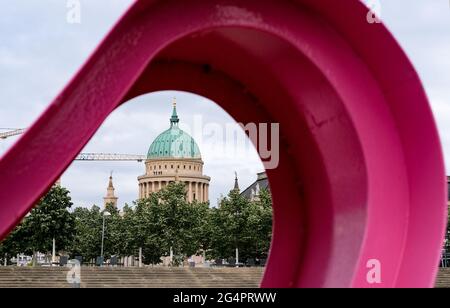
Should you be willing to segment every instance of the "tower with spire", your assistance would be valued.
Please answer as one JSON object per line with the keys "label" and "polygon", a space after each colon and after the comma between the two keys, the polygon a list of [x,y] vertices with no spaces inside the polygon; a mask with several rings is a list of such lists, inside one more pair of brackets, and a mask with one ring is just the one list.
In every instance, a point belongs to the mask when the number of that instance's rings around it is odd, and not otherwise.
{"label": "tower with spire", "polygon": [[238,182],[238,178],[236,170],[235,173],[235,179],[234,186],[234,190],[240,191],[239,185]]}
{"label": "tower with spire", "polygon": [[107,189],[107,193],[105,197],[103,198],[104,200],[104,204],[105,208],[108,204],[110,204],[117,208],[117,203],[118,197],[116,197],[114,193],[115,189],[113,185],[113,182],[112,171],[109,178],[109,183]]}
{"label": "tower with spire", "polygon": [[145,174],[138,177],[139,188],[138,195],[138,199],[148,198],[151,194],[159,191],[171,183],[177,182],[186,184],[186,198],[188,202],[198,201],[199,202],[207,202],[209,199],[209,189],[210,177],[203,174],[203,162],[199,148],[195,140],[188,134],[179,127],[180,119],[177,112],[177,107],[176,100],[174,97],[172,105],[172,111],[169,118],[170,127],[158,135],[153,141],[150,146],[145,163]]}
{"label": "tower with spire", "polygon": [[170,123],[170,127],[173,128],[174,126],[178,126],[179,120],[177,113],[176,106],[176,98],[173,98],[173,104],[172,102],[173,107],[172,116],[171,114]]}

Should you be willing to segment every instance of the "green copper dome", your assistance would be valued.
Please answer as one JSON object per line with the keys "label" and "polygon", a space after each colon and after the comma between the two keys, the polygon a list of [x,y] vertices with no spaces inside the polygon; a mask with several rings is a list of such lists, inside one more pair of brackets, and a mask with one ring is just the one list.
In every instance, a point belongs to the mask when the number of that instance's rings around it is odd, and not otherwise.
{"label": "green copper dome", "polygon": [[170,128],[162,133],[154,140],[149,149],[147,156],[148,159],[171,158],[201,158],[200,150],[194,139],[178,127],[179,119],[177,115],[175,103],[170,121]]}

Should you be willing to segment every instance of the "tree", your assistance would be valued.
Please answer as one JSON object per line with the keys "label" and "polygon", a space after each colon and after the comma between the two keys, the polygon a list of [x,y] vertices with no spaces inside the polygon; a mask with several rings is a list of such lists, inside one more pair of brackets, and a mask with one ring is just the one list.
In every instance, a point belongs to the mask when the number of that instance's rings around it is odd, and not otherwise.
{"label": "tree", "polygon": [[168,245],[164,236],[164,230],[162,210],[159,204],[158,196],[155,194],[151,194],[148,198],[142,199],[135,202],[135,211],[129,213],[129,229],[131,233],[129,237],[130,250],[135,252],[141,247],[145,264],[157,264],[161,262],[161,256],[163,256],[167,250]]}
{"label": "tree", "polygon": [[91,209],[78,207],[74,210],[73,215],[75,223],[75,233],[70,250],[72,258],[73,257],[80,255],[86,260],[90,260],[95,258],[100,254],[102,223],[102,214],[99,207],[94,205]]}
{"label": "tree", "polygon": [[198,220],[196,224],[196,228],[193,231],[196,236],[196,240],[198,248],[205,254],[212,248],[212,234],[213,230],[212,225],[212,214],[213,210],[209,207],[209,203],[195,203],[196,206],[192,207],[196,211],[195,216]]}
{"label": "tree", "polygon": [[[172,247],[174,254],[174,264],[179,264],[192,255],[207,252],[207,257],[218,258],[235,257],[235,249],[239,248],[239,258],[242,262],[247,258],[266,258],[270,244],[272,227],[272,201],[269,191],[261,190],[257,199],[251,201],[240,195],[239,190],[233,190],[221,200],[218,208],[210,208],[208,203],[187,202],[185,183],[171,183],[163,189],[147,198],[135,201],[132,207],[126,205],[121,213],[109,203],[105,208],[111,215],[105,218],[104,256],[108,258],[113,255],[120,256],[136,255],[141,247],[145,264],[159,264],[162,256],[168,256]],[[52,238],[56,239],[57,249],[69,251],[72,257],[80,255],[87,261],[100,255],[104,212],[95,205],[90,209],[76,207],[72,214],[68,212],[72,205],[68,191],[64,188],[55,186],[40,200],[38,204],[24,220],[0,245],[0,260],[22,253],[49,252],[52,248]]]}
{"label": "tree", "polygon": [[5,261],[8,265],[10,260],[14,256],[23,252],[26,250],[26,246],[27,236],[25,228],[24,229],[22,223],[15,228],[13,230],[0,244],[0,264],[4,265]]}
{"label": "tree", "polygon": [[133,225],[135,218],[135,213],[132,207],[126,204],[122,210],[121,219],[120,223],[118,227],[118,231],[119,242],[117,254],[121,256],[129,256],[134,254],[136,250],[135,242],[135,235]]}
{"label": "tree", "polygon": [[232,189],[226,198],[221,199],[218,209],[214,211],[213,226],[213,241],[215,249],[213,251],[214,256],[220,258],[225,258],[233,256],[236,249],[238,249],[241,258],[246,256],[244,255],[249,243],[249,237],[246,231],[248,231],[247,224],[250,213],[248,209],[250,201],[241,195],[238,189]]}
{"label": "tree", "polygon": [[[126,248],[126,244],[127,238],[123,235],[123,230],[127,229],[123,224],[123,220],[117,208],[111,204],[107,204],[104,210],[94,205],[91,209],[83,208],[76,208],[73,214],[75,221],[75,234],[71,249],[71,255],[75,256],[79,255],[88,260],[94,259],[101,254],[101,246],[103,227],[103,219],[105,219],[104,248],[104,257],[108,258],[114,255],[122,255]],[[104,211],[110,212],[110,216],[104,217]]]}
{"label": "tree", "polygon": [[184,183],[171,183],[157,193],[152,194],[147,198],[135,201],[135,211],[129,210],[128,217],[129,222],[126,224],[130,231],[127,236],[131,250],[137,251],[137,249],[142,248],[145,264],[156,264],[161,262],[161,256],[169,256],[171,248],[174,253],[173,264],[179,264],[189,256],[199,253],[201,249],[206,249],[210,244],[208,237],[210,210],[207,203],[202,203],[194,202],[189,204],[186,200],[186,192]]}
{"label": "tree", "polygon": [[38,203],[34,208],[0,245],[0,256],[7,259],[20,253],[26,253],[35,255],[37,252],[50,253],[53,247],[53,239],[55,239],[57,251],[65,251],[72,242],[75,229],[75,222],[73,217],[69,211],[72,205],[69,191],[63,187],[55,185],[49,191]]}
{"label": "tree", "polygon": [[124,246],[122,242],[123,238],[122,230],[123,224],[123,220],[118,209],[112,204],[107,204],[102,212],[102,229],[103,227],[103,214],[105,211],[110,213],[110,216],[105,216],[104,250],[104,257],[109,258],[114,255],[119,256],[124,249]]}
{"label": "tree", "polygon": [[211,218],[211,234],[212,248],[210,252],[210,257],[215,258],[225,258],[234,257],[236,248],[238,248],[240,261],[244,261],[248,258],[266,258],[270,246],[272,227],[272,203],[270,193],[266,190],[261,190],[258,196],[254,201],[250,201],[240,194],[239,190],[234,189],[224,198],[220,202],[218,208],[212,209]]}
{"label": "tree", "polygon": [[68,190],[58,185],[54,185],[50,190],[39,202],[36,206],[25,219],[22,227],[27,236],[27,250],[35,255],[36,252],[52,252],[53,240],[55,238],[57,251],[62,251],[66,249],[72,241],[75,229],[75,222],[73,217],[69,211],[72,205],[71,199]]}
{"label": "tree", "polygon": [[186,191],[184,183],[171,183],[158,192],[155,197],[159,200],[159,206],[162,211],[162,216],[161,225],[163,232],[164,244],[168,246],[165,255],[168,255],[171,247],[174,252],[174,263],[179,264],[187,257],[198,253],[201,247],[200,238],[203,220],[202,215],[208,205],[203,203],[193,202],[189,204],[186,200]]}
{"label": "tree", "polygon": [[270,246],[272,234],[272,217],[273,213],[272,208],[272,201],[271,196],[268,190],[262,189],[257,197],[254,201],[250,202],[248,210],[249,211],[248,218],[247,228],[246,232],[250,240],[248,248],[250,248],[248,252],[250,257],[259,259],[267,257]]}

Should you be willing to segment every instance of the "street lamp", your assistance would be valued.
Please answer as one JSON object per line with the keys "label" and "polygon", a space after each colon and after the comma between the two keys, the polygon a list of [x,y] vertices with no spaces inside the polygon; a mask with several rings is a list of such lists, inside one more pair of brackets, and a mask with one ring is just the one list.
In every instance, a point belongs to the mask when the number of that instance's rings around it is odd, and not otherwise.
{"label": "street lamp", "polygon": [[101,258],[103,259],[104,246],[104,242],[105,226],[105,218],[109,216],[111,216],[111,215],[108,211],[104,211],[103,214],[103,224],[102,233],[101,250]]}
{"label": "street lamp", "polygon": [[[236,247],[235,252],[235,258],[236,258],[235,262],[236,267],[239,267],[239,257],[238,240],[237,236],[239,235],[235,234],[235,243]],[[236,222],[239,223],[240,223],[240,219],[241,213],[239,209],[236,209],[235,216]],[[238,224],[238,229],[239,231],[240,227]]]}

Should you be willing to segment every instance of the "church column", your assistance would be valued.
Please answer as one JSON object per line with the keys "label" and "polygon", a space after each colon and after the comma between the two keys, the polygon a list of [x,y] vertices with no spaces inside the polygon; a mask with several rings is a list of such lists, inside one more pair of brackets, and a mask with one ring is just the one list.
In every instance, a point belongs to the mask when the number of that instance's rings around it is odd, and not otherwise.
{"label": "church column", "polygon": [[204,201],[208,201],[209,199],[209,185],[207,184],[205,184],[206,188],[206,200]]}
{"label": "church column", "polygon": [[192,183],[190,180],[188,183],[188,202],[192,202]]}
{"label": "church column", "polygon": [[205,198],[206,194],[206,190],[205,183],[202,183],[202,193],[203,191],[202,195],[202,199],[204,203],[206,200],[206,196]]}
{"label": "church column", "polygon": [[199,183],[199,201],[202,202],[203,202],[203,183]]}
{"label": "church column", "polygon": [[162,185],[161,181],[158,181],[158,191],[161,190]]}
{"label": "church column", "polygon": [[139,187],[139,199],[143,198],[142,197],[142,185],[140,182]]}
{"label": "church column", "polygon": [[206,196],[206,184],[205,183],[201,184],[203,185],[203,202],[206,202],[207,201]]}
{"label": "church column", "polygon": [[144,182],[145,192],[145,197],[147,198],[149,194],[148,193],[148,182],[146,182],[145,184]]}
{"label": "church column", "polygon": [[196,200],[199,200],[199,183],[197,182],[195,182],[195,194]]}

